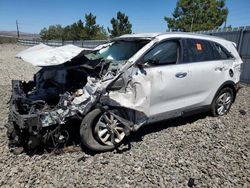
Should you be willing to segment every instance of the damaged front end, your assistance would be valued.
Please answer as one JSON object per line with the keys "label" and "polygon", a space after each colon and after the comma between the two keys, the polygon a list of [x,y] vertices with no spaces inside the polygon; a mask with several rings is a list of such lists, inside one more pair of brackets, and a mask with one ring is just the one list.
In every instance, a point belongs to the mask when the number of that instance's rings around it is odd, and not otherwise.
{"label": "damaged front end", "polygon": [[[126,135],[137,129],[146,121],[147,117],[140,108],[144,102],[136,93],[137,85],[131,82],[132,76],[127,76],[136,70],[125,61],[130,57],[147,43],[147,41],[135,42],[133,54],[129,51],[127,57],[115,57],[112,53],[117,51],[112,49],[106,49],[110,45],[104,45],[104,49],[100,48],[97,53],[90,50],[82,50],[66,47],[67,53],[71,55],[65,55],[64,48],[54,50],[44,45],[39,45],[27,50],[27,52],[21,52],[20,57],[31,64],[38,66],[42,66],[41,70],[35,75],[33,81],[26,82],[15,80],[12,81],[12,95],[10,101],[10,110],[8,130],[8,135],[10,142],[9,147],[17,147],[21,146],[29,150],[35,150],[41,148],[46,148],[50,149],[64,146],[72,142],[76,143],[79,135],[79,127],[85,116],[91,111],[95,109],[101,109],[103,113],[109,113],[116,122],[119,122]],[[114,128],[108,122],[106,126],[111,136],[112,145],[116,145]],[[118,113],[114,113],[114,108],[122,110]],[[39,56],[35,61],[33,58],[34,54]],[[124,44],[119,44],[115,47],[119,48]],[[68,53],[69,49],[72,53]]]}
{"label": "damaged front end", "polygon": [[[87,112],[89,112],[97,100],[100,95],[93,81],[97,81],[98,79],[86,77],[79,77],[81,78],[73,88],[65,83],[60,86],[52,80],[42,81],[42,86],[38,81],[38,84],[34,82],[28,82],[28,83],[16,80],[12,80],[12,96],[10,102],[10,123],[15,129],[15,136],[12,140],[12,145],[17,144],[24,145],[29,149],[33,149],[43,145],[47,145],[50,147],[56,147],[60,144],[66,144],[69,140],[69,134],[67,130],[67,123],[73,120],[81,120]],[[41,70],[36,76],[40,76]],[[41,71],[45,74],[46,74],[46,71]],[[72,82],[72,76],[69,81]],[[9,134],[10,137],[14,135]]]}

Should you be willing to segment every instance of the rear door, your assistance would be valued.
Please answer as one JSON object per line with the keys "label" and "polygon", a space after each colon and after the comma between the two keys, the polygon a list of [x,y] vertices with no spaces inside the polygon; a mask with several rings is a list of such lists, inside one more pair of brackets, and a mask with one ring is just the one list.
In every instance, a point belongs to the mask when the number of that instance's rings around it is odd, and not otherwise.
{"label": "rear door", "polygon": [[[230,53],[225,47],[218,43],[212,42],[211,43],[212,45],[215,53],[216,55],[216,59],[220,60],[224,62],[224,68],[226,71],[225,77],[226,76],[225,80],[231,80],[235,82],[235,83],[239,82],[240,76],[241,67],[242,61],[237,52],[235,46],[234,47],[232,43],[227,43],[226,45],[231,51]],[[234,53],[234,57],[233,55]]]}
{"label": "rear door", "polygon": [[215,94],[219,88],[225,81],[225,73],[224,60],[219,59],[213,47],[211,42],[207,40],[195,39],[185,39],[184,46],[183,56],[183,60],[182,64],[186,64],[188,66],[189,74],[189,78],[190,84],[188,89],[192,92],[184,98],[189,101],[188,104],[189,107],[194,107],[194,108],[202,106],[210,105],[212,101]]}

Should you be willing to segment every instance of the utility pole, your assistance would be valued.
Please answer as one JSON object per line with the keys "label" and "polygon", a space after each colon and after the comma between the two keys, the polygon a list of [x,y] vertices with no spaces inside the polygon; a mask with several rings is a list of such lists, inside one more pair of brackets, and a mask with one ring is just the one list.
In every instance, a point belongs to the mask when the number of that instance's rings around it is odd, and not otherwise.
{"label": "utility pole", "polygon": [[19,32],[18,21],[16,20],[17,33],[18,38],[19,40]]}

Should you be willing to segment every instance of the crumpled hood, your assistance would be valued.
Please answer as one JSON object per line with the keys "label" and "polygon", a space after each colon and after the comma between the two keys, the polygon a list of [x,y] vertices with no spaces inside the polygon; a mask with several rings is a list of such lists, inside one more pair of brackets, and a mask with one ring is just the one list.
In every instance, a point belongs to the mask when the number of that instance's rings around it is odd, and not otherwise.
{"label": "crumpled hood", "polygon": [[96,49],[82,48],[78,47],[74,45],[67,45],[59,47],[54,47],[54,48],[41,43],[41,44],[31,47],[17,54],[16,57],[21,59],[35,66],[43,67],[44,66],[53,66],[62,64],[69,61],[74,58],[78,56],[84,55],[87,52],[93,51]]}

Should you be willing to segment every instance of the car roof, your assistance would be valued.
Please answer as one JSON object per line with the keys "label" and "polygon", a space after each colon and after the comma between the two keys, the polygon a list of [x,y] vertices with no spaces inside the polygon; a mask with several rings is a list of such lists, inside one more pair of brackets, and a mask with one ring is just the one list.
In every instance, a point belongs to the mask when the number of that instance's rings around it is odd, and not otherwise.
{"label": "car roof", "polygon": [[113,39],[112,40],[112,41],[123,40],[139,40],[146,39],[151,40],[157,36],[161,34],[162,33],[138,33],[136,34],[127,34],[117,37]]}
{"label": "car roof", "polygon": [[195,33],[185,32],[166,32],[168,33],[163,33],[158,35],[157,37],[156,35],[157,38],[162,39],[173,37],[188,38],[200,39],[211,40],[219,40],[228,41],[224,39],[219,37],[208,35],[199,34]]}
{"label": "car roof", "polygon": [[168,38],[172,38],[176,37],[181,38],[191,38],[198,39],[209,40],[217,42],[228,42],[228,41],[222,38],[217,37],[209,35],[205,35],[193,33],[185,32],[167,32],[165,33],[147,33],[129,34],[123,35],[119,37],[112,39],[112,41],[127,40],[133,41],[134,40],[151,40],[155,38],[156,38],[159,40],[163,40]]}

